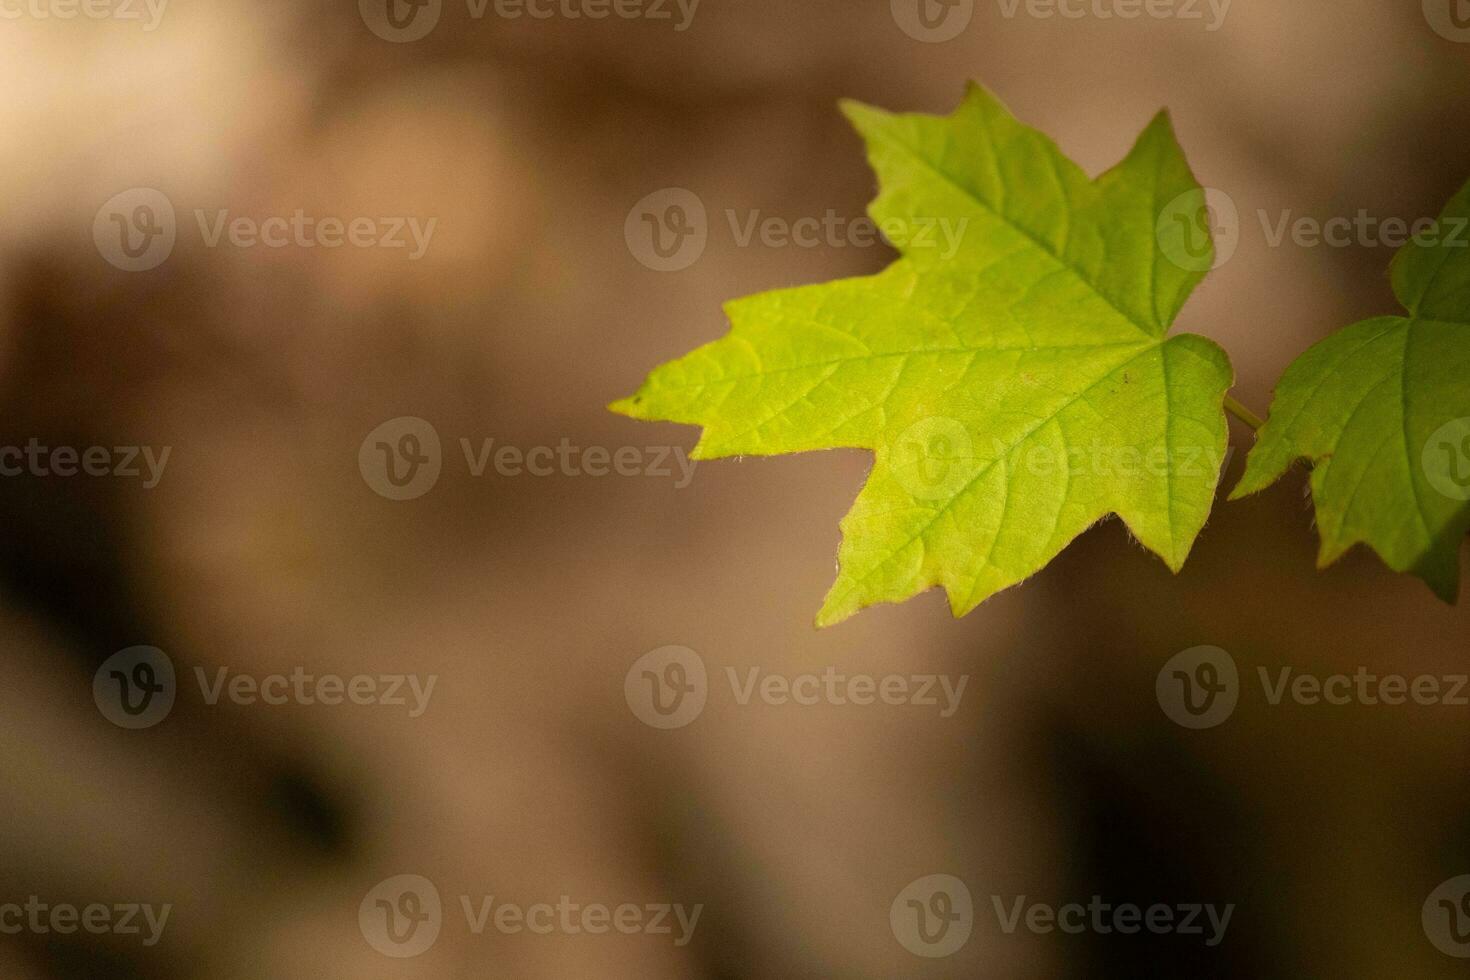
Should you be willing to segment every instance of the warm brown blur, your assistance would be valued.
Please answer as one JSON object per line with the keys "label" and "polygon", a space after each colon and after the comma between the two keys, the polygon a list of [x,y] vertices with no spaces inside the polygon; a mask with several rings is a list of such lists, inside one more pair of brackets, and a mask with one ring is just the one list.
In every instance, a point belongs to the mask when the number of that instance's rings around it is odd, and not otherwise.
{"label": "warm brown blur", "polygon": [[[741,245],[730,221],[861,216],[875,183],[836,100],[946,113],[976,77],[1094,174],[1119,159],[1157,108],[1167,105],[1196,173],[1240,208],[1240,247],[1186,306],[1180,326],[1219,341],[1234,358],[1240,399],[1260,411],[1289,359],[1340,325],[1393,310],[1385,247],[1272,247],[1263,219],[1431,216],[1470,173],[1470,47],[1433,31],[1418,3],[1235,0],[1214,27],[1221,0],[1176,0],[1200,19],[1096,16],[1129,0],[1069,0],[1083,18],[1037,17],[1007,0],[979,0],[968,28],[944,44],[913,39],[916,0],[745,0],[659,1],[670,19],[568,18],[599,0],[540,0],[550,18],[471,17],[463,0],[447,0],[424,38],[395,44],[368,29],[435,13],[402,0],[167,3],[154,27],[145,0],[129,0],[139,20],[41,17],[69,0],[0,0],[0,154],[6,221],[0,235],[0,446],[170,448],[155,487],[143,476],[0,476],[0,609],[6,668],[0,707],[0,978],[311,978],[1456,977],[1464,967],[1427,938],[1420,910],[1440,882],[1470,872],[1470,706],[1270,705],[1256,672],[1464,674],[1470,616],[1360,552],[1320,575],[1302,471],[1260,497],[1219,506],[1179,577],[1107,522],[1033,579],[955,622],[937,593],[817,632],[809,624],[832,577],[838,522],[865,477],[867,456],[844,452],[678,466],[696,431],[635,423],[605,411],[654,365],[722,334],[724,299],[880,269],[893,255],[880,247]],[[1005,915],[1040,902],[1235,906],[1222,943],[1204,936],[1005,930]],[[967,677],[958,707],[742,702],[727,677],[820,675]],[[221,667],[226,676],[436,677],[421,714],[407,705],[208,702]],[[1240,706],[1219,728],[1187,730],[1161,711],[1154,680],[1170,656],[1199,644],[1224,648],[1241,670]],[[664,731],[640,721],[623,690],[636,660],[670,644],[695,650],[708,669],[708,704],[689,725]],[[686,188],[707,208],[708,247],[687,269],[655,272],[624,238],[630,209],[665,188]],[[157,725],[129,731],[98,708],[113,654],[141,644],[164,650],[177,674],[175,707]],[[949,957],[916,957],[902,943],[903,890],[930,874],[958,877],[974,900],[971,938]],[[411,501],[367,477],[381,425],[424,418],[443,442],[438,483]],[[698,906],[694,927],[593,934],[556,916],[548,934],[497,924],[496,908]],[[170,905],[161,936],[6,927],[4,905]],[[246,244],[228,223],[301,213],[405,240],[404,248]],[[387,878],[427,878],[443,901],[438,941],[413,958],[386,957],[368,934],[413,911]],[[174,249],[156,268],[128,272],[93,236],[154,229],[153,188],[176,210]],[[549,447],[553,476],[496,472],[500,447]],[[587,448],[625,449],[630,474],[589,475]],[[1250,434],[1233,422],[1232,486]],[[432,235],[418,256],[407,219]]]}

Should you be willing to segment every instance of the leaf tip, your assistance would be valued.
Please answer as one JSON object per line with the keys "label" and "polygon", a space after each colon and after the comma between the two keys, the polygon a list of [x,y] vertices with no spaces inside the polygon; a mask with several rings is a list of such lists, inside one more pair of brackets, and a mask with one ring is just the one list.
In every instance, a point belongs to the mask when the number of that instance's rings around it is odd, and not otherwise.
{"label": "leaf tip", "polygon": [[1257,493],[1261,488],[1252,482],[1248,483],[1249,474],[1244,474],[1227,495],[1227,502],[1235,502]]}
{"label": "leaf tip", "polygon": [[642,418],[641,411],[641,396],[635,395],[613,401],[606,406],[607,410],[614,414],[636,419]]}
{"label": "leaf tip", "polygon": [[1437,582],[1426,579],[1426,583],[1439,600],[1450,606],[1458,606],[1460,589],[1457,581],[1443,582]]}
{"label": "leaf tip", "polygon": [[866,136],[877,126],[888,119],[891,114],[886,111],[854,99],[841,99],[838,104],[840,110],[859,134]]}
{"label": "leaf tip", "polygon": [[823,630],[830,628],[846,620],[853,614],[853,610],[843,610],[836,607],[829,601],[823,605],[814,619],[813,624],[816,629]]}
{"label": "leaf tip", "polygon": [[1424,582],[1439,600],[1450,606],[1457,606],[1460,592],[1460,565],[1458,541],[1463,535],[1452,535],[1449,543],[1434,545],[1416,566],[1409,570]]}

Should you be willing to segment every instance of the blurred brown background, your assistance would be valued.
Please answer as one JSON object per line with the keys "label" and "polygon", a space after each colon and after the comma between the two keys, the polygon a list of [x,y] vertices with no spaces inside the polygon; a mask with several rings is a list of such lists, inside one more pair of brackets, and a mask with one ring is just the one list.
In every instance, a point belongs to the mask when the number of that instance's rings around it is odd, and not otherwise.
{"label": "blurred brown background", "polygon": [[[604,411],[651,367],[723,332],[723,299],[882,268],[887,248],[740,246],[724,216],[860,216],[874,181],[834,102],[848,95],[895,109],[947,112],[977,77],[1094,174],[1119,159],[1158,106],[1168,106],[1200,181],[1228,192],[1242,213],[1239,251],[1200,288],[1179,323],[1227,347],[1246,403],[1263,412],[1279,371],[1313,341],[1356,319],[1393,311],[1385,248],[1271,247],[1255,214],[1431,216],[1470,173],[1470,47],[1435,32],[1418,3],[1235,0],[1216,31],[1202,19],[1039,18],[982,0],[957,38],[929,44],[905,33],[902,2],[703,0],[682,32],[673,20],[472,17],[454,0],[420,41],[384,41],[351,0],[169,4],[158,22],[21,15],[0,22],[4,193],[0,445],[172,447],[161,480],[20,475],[0,479],[5,674],[0,707],[0,902],[171,904],[171,918],[155,946],[123,934],[0,933],[0,977],[194,978],[1460,976],[1464,967],[1425,937],[1420,907],[1439,882],[1470,871],[1469,707],[1268,704],[1255,671],[1463,673],[1468,616],[1361,553],[1320,575],[1301,472],[1259,498],[1221,505],[1177,578],[1111,522],[1088,533],[1035,579],[953,622],[937,594],[814,632],[844,513],[868,466],[857,452],[701,464],[688,487],[662,477],[470,475],[458,444],[691,448],[693,429],[635,424]],[[1087,901],[1236,905],[1224,943],[1208,949],[1199,937],[1004,932],[991,903]],[[968,675],[961,707],[738,704],[724,669],[794,676],[832,666],[851,674]],[[437,218],[422,259],[389,248],[208,247],[193,214]],[[236,674],[437,675],[432,701],[419,718],[393,706],[205,703],[193,670]],[[702,904],[691,942],[660,935],[470,932],[458,902]],[[1155,675],[1173,654],[1201,643],[1229,650],[1242,672],[1240,706],[1223,726],[1194,732],[1171,723],[1155,698]],[[686,728],[643,725],[624,697],[624,676],[644,652],[673,643],[696,650],[710,670],[708,707]],[[160,647],[178,670],[178,703],[162,723],[136,732],[111,724],[93,700],[93,672],[132,645]],[[389,959],[366,942],[358,906],[379,882],[404,873],[431,879],[445,902],[442,935],[422,956]],[[388,419],[425,418],[443,439],[443,471],[433,490],[410,502],[375,494],[357,464],[363,440]],[[92,231],[105,202],[132,188],[157,188],[177,209],[177,245],[157,269],[128,273],[100,255]],[[971,939],[946,959],[911,955],[890,926],[890,904],[912,880],[956,875],[975,899]],[[681,272],[649,270],[624,242],[630,208],[669,186],[692,190],[708,209],[708,248]]]}

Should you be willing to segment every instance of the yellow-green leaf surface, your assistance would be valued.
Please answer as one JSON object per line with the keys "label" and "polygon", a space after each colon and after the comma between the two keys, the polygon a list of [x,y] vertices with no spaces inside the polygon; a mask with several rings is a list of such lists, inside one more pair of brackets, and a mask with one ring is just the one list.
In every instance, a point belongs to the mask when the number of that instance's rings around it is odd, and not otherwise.
{"label": "yellow-green leaf surface", "polygon": [[[1153,120],[1122,163],[1093,182],[1044,135],[1019,123],[993,95],[976,84],[952,116],[895,115],[853,102],[842,107],[865,140],[882,189],[869,211],[903,256],[878,275],[771,292],[726,304],[733,330],[725,337],[655,370],[636,394],[611,406],[630,417],[703,425],[697,459],[854,447],[875,451],[875,466],[843,524],[838,576],[817,618],[830,625],[873,603],[898,602],[942,584],[956,616],[1038,571],[1093,522],[1117,513],[1142,543],[1178,570],[1211,509],[1227,435],[1222,403],[1233,377],[1225,352],[1201,336],[1164,336],[1210,259],[1208,233],[1185,255],[1171,236],[1190,234],[1205,201],[1163,113]],[[951,251],[937,227],[957,233],[959,247]],[[1192,216],[1175,227],[1161,212]]]}
{"label": "yellow-green leaf surface", "polygon": [[1276,389],[1273,404],[1233,498],[1256,492],[1276,481],[1295,459],[1313,460],[1311,484],[1320,539],[1319,564],[1326,567],[1357,542],[1369,544],[1393,570],[1418,575],[1443,599],[1454,602],[1459,589],[1459,546],[1470,526],[1470,231],[1470,188],[1468,184],[1448,205],[1435,228],[1402,247],[1392,266],[1393,291],[1410,315],[1375,318],[1352,325],[1312,347],[1288,368]]}

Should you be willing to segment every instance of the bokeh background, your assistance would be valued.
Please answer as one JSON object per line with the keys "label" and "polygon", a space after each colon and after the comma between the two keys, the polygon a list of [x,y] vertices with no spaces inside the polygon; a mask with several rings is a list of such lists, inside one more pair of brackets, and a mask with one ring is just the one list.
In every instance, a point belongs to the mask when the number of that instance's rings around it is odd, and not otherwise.
{"label": "bokeh background", "polygon": [[[604,411],[653,365],[723,333],[723,299],[882,268],[889,249],[740,246],[724,216],[860,216],[875,183],[835,101],[851,96],[890,108],[948,112],[976,77],[1094,174],[1118,160],[1157,108],[1168,105],[1195,172],[1241,209],[1240,247],[1199,289],[1179,323],[1220,342],[1235,360],[1241,400],[1261,411],[1288,360],[1340,325],[1393,310],[1383,247],[1272,247],[1255,215],[1429,217],[1470,176],[1470,47],[1434,30],[1418,2],[1234,0],[1217,31],[1203,19],[1040,18],[983,0],[957,38],[928,44],[905,33],[903,2],[703,0],[691,21],[474,18],[455,0],[421,41],[384,41],[351,0],[170,4],[158,24],[20,15],[0,22],[0,444],[172,446],[164,478],[1,478],[0,901],[171,903],[164,940],[148,948],[130,936],[0,935],[0,977],[54,978],[923,977],[1452,977],[1465,969],[1426,938],[1420,908],[1437,884],[1470,870],[1470,707],[1268,704],[1255,671],[1463,674],[1468,616],[1359,552],[1320,575],[1301,471],[1258,498],[1221,505],[1177,578],[1111,521],[1089,532],[1037,577],[954,622],[937,593],[818,632],[809,625],[832,575],[839,521],[866,474],[864,453],[701,463],[694,478],[469,475],[457,443],[691,448],[693,429],[637,424]],[[831,666],[853,674],[965,674],[968,689],[952,718],[920,706],[739,705],[724,682],[725,667],[791,676]],[[205,704],[193,671],[438,675],[431,707],[417,719],[394,707]],[[387,248],[207,247],[193,212],[437,218],[432,245],[418,262]],[[692,942],[652,936],[470,933],[459,895],[510,902],[701,903]],[[1225,942],[1207,949],[1199,937],[1004,932],[991,901],[1063,902],[1235,904]],[[1239,707],[1223,726],[1194,732],[1170,722],[1154,695],[1157,672],[1174,653],[1203,643],[1229,651],[1244,679]],[[167,651],[181,679],[173,713],[141,732],[113,726],[93,702],[93,672],[116,651],[143,643]],[[644,652],[673,643],[695,649],[711,670],[709,705],[687,728],[657,731],[629,710],[623,679]],[[426,876],[445,898],[443,935],[423,956],[392,960],[364,941],[358,904],[380,881],[400,873]],[[99,207],[129,188],[157,188],[178,208],[178,244],[158,269],[128,273],[106,262],[92,238]],[[961,878],[976,903],[972,938],[947,959],[914,957],[890,928],[890,903],[912,881],[936,873]],[[425,418],[444,439],[444,470],[434,490],[411,502],[377,495],[358,469],[359,446],[387,419]],[[688,269],[658,273],[638,261],[623,232],[635,203],[670,186],[694,192],[709,210],[709,246]]]}

